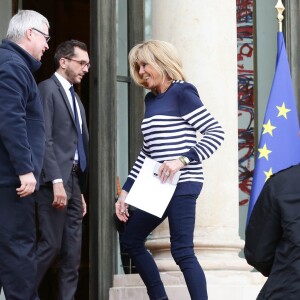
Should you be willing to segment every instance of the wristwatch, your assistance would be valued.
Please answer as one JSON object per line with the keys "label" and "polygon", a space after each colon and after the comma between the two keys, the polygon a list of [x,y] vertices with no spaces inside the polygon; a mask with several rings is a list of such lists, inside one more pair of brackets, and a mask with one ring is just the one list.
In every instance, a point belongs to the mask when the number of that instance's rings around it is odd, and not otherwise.
{"label": "wristwatch", "polygon": [[190,162],[189,158],[185,156],[180,156],[179,159],[185,166],[189,164]]}

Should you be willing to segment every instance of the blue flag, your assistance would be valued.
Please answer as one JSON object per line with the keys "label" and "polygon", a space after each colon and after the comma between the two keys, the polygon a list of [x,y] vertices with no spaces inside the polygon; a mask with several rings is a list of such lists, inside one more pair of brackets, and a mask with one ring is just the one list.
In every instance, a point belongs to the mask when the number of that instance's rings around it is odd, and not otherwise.
{"label": "blue flag", "polygon": [[258,149],[256,155],[254,174],[248,210],[247,224],[253,208],[264,184],[271,175],[281,170],[296,164],[300,163],[300,145],[299,124],[290,71],[284,40],[282,32],[278,32],[277,37],[277,51],[276,68],[271,90],[269,97],[260,138]]}

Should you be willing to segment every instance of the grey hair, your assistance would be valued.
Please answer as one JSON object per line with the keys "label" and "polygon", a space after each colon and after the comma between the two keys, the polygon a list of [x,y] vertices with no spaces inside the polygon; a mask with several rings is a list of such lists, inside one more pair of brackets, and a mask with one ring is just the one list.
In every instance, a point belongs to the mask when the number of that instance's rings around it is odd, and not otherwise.
{"label": "grey hair", "polygon": [[39,13],[35,11],[31,10],[20,10],[17,14],[12,17],[9,23],[8,29],[7,33],[6,38],[12,41],[17,42],[24,38],[26,34],[26,31],[31,28],[41,29],[42,24],[44,24],[49,28],[50,28],[48,20],[42,15]]}

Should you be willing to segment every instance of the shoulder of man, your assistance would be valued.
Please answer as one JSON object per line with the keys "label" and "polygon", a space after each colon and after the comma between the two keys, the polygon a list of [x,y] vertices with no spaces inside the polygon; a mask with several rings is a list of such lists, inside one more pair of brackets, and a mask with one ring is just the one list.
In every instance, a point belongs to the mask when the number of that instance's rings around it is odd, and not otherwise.
{"label": "shoulder of man", "polygon": [[39,83],[38,84],[39,87],[42,87],[46,85],[48,86],[49,85],[59,85],[59,81],[58,80],[55,76],[56,75],[52,75],[51,77],[47,79],[42,81]]}
{"label": "shoulder of man", "polygon": [[300,164],[296,164],[298,165],[293,165],[283,169],[275,173],[270,176],[270,180],[272,178],[277,178],[283,176],[288,176],[294,174],[299,174],[300,177]]}

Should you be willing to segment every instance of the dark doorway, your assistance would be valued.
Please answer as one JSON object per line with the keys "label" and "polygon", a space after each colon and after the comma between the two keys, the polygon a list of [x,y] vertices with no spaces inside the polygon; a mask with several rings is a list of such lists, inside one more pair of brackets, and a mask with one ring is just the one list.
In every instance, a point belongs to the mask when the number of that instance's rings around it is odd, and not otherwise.
{"label": "dark doorway", "polygon": [[[22,0],[22,9],[29,9],[38,11],[48,19],[50,24],[50,34],[51,38],[49,42],[49,50],[45,52],[42,58],[42,66],[36,74],[37,83],[51,76],[54,71],[54,67],[53,58],[55,50],[58,44],[66,40],[72,39],[76,39],[86,43],[89,50],[90,42],[90,5],[89,0],[52,0],[48,1],[30,0]],[[87,103],[89,94],[89,76],[87,74],[80,85],[77,87],[77,91],[80,95],[85,105],[87,111],[88,111],[88,107]]]}
{"label": "dark doorway", "polygon": [[[47,79],[54,73],[54,67],[53,58],[57,45],[65,40],[76,39],[86,43],[90,50],[90,4],[89,0],[50,0],[46,1],[32,0],[22,0],[22,6],[17,9],[28,9],[37,11],[43,15],[49,20],[50,26],[50,34],[51,38],[49,42],[49,49],[44,55],[42,59],[42,66],[39,71],[35,74],[37,82]],[[89,210],[83,221],[83,233],[81,263],[79,273],[79,278],[78,287],[75,299],[85,300],[89,299]],[[39,292],[41,300],[50,300],[57,299],[57,265],[55,261],[52,267],[47,274],[40,288]],[[86,110],[88,121],[89,122],[88,110],[89,90],[89,75],[87,74],[81,83],[76,89],[82,100]],[[88,207],[89,207],[89,195],[85,195]]]}

